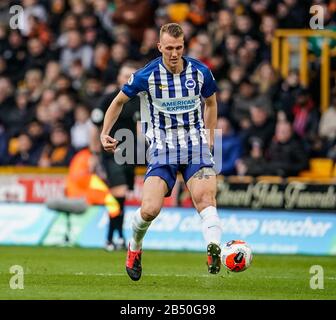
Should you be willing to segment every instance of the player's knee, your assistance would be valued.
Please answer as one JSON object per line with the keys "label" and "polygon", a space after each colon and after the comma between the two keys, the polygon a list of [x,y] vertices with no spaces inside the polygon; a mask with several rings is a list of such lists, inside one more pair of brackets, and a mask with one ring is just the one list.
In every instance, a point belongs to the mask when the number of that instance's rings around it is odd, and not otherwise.
{"label": "player's knee", "polygon": [[159,213],[161,208],[159,206],[152,203],[147,203],[149,204],[143,204],[141,210],[141,214],[142,218],[146,221],[151,221],[155,219]]}

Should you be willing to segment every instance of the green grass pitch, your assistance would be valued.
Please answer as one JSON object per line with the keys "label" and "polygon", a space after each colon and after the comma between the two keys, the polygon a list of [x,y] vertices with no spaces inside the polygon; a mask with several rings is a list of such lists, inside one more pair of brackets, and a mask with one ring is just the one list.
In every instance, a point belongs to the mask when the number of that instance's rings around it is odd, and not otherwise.
{"label": "green grass pitch", "polygon": [[[206,258],[205,253],[150,251],[144,251],[143,258],[143,275],[139,282],[134,282],[128,278],[124,267],[126,252],[116,252],[108,253],[100,249],[1,246],[0,251],[0,299],[91,299],[154,300],[159,299],[168,300],[173,299],[204,300],[241,299],[283,299],[287,300],[306,299],[336,299],[336,257],[277,255],[255,255],[251,267],[244,272],[235,274],[226,272],[223,267],[219,275],[208,274],[205,262]],[[9,272],[12,265],[20,265],[24,272],[24,289],[10,289],[10,278],[16,275]],[[310,289],[311,278],[315,275],[309,272],[312,265],[319,265],[323,267],[324,274],[323,289]]]}

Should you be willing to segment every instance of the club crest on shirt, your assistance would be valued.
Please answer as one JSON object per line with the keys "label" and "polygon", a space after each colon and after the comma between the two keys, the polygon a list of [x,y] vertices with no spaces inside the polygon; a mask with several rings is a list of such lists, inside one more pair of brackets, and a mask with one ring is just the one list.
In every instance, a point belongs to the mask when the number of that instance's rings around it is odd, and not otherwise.
{"label": "club crest on shirt", "polygon": [[192,79],[187,79],[185,83],[185,87],[188,89],[190,89],[190,90],[195,88],[196,86],[196,82]]}
{"label": "club crest on shirt", "polygon": [[131,85],[133,82],[134,78],[134,74],[132,74],[128,80],[128,84]]}

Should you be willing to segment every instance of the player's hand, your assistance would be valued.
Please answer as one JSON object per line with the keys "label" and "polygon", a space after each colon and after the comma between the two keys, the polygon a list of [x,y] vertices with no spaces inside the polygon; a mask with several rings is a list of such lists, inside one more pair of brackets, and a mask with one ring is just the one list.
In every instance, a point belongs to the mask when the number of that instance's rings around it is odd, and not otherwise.
{"label": "player's hand", "polygon": [[119,141],[113,138],[108,135],[101,135],[100,137],[102,145],[105,151],[112,153],[114,153],[116,151],[117,145]]}

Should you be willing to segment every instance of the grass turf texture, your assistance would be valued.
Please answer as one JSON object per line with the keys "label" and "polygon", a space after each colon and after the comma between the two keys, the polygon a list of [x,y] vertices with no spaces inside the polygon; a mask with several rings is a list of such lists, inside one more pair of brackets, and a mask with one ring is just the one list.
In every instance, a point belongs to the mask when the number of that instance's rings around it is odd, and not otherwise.
{"label": "grass turf texture", "polygon": [[[0,250],[0,299],[138,299],[165,299],[194,299],[207,300],[236,299],[336,299],[336,257],[277,255],[255,255],[251,267],[242,273],[228,274],[223,267],[218,275],[207,274],[206,259],[206,253],[144,251],[143,258],[143,275],[139,282],[134,282],[128,278],[125,269],[125,262],[126,252],[116,252],[108,253],[99,249],[40,247],[18,247],[2,246]],[[315,275],[309,273],[311,265],[321,265],[324,270],[324,290],[311,290],[310,285],[310,278]],[[24,270],[24,289],[10,289],[9,282],[14,275],[9,270],[12,265],[21,265]]]}

